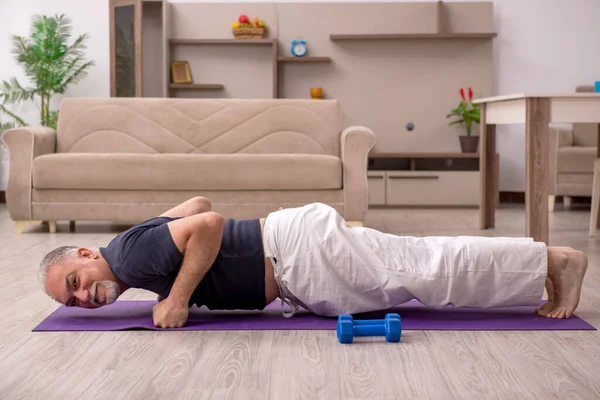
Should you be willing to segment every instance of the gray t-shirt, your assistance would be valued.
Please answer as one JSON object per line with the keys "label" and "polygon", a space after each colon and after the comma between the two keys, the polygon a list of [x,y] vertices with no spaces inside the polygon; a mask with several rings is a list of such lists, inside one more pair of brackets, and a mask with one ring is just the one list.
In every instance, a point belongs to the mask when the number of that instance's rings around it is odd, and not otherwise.
{"label": "gray t-shirt", "polygon": [[[221,247],[215,261],[192,295],[189,305],[206,306],[210,309],[245,309],[250,310],[263,309],[266,305],[264,277],[265,271],[262,240],[259,219],[236,221],[230,218],[225,225]],[[185,257],[174,243],[167,224],[178,218],[157,217],[138,224],[119,234],[105,247],[100,250],[116,277],[130,287],[145,289],[167,298]]]}

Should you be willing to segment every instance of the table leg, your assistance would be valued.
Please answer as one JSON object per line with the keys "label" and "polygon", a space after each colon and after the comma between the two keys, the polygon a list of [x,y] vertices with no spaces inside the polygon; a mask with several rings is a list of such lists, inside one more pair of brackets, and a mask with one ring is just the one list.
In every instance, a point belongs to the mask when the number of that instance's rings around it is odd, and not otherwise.
{"label": "table leg", "polygon": [[480,169],[480,229],[494,228],[495,224],[496,197],[497,185],[497,176],[495,172],[496,164],[496,133],[495,125],[488,125],[486,122],[486,105],[482,103],[480,117],[480,161],[479,165]]}
{"label": "table leg", "polygon": [[549,243],[548,202],[548,168],[549,146],[549,125],[550,103],[549,98],[526,98],[526,205],[526,235],[538,241]]}
{"label": "table leg", "polygon": [[600,158],[600,124],[598,124],[597,126],[596,124],[597,136],[597,158]]}
{"label": "table leg", "polygon": [[[596,125],[597,137],[597,158],[600,158],[600,124],[598,124]],[[599,230],[600,228],[600,218],[598,218],[597,223],[596,225]]]}

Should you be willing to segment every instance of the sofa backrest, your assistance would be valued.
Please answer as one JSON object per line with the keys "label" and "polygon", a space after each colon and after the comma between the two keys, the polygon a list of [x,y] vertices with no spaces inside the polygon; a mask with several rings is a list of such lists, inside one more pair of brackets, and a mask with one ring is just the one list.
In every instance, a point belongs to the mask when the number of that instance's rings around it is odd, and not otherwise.
{"label": "sofa backrest", "polygon": [[340,134],[339,109],[337,100],[287,99],[184,99],[162,98],[67,98],[61,102],[57,133],[57,152],[116,153],[181,153],[194,154],[273,153],[298,153],[340,156]]}
{"label": "sofa backrest", "polygon": [[[598,137],[598,124],[582,123],[574,123],[573,126],[573,130],[574,140],[573,144],[576,146],[597,146]],[[576,88],[576,92],[594,92],[594,86],[579,86]]]}

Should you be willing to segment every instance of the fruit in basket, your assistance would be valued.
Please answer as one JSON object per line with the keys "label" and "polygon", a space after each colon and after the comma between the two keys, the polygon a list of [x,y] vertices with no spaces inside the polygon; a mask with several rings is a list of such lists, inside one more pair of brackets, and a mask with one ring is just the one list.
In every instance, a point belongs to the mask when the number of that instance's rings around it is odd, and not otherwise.
{"label": "fruit in basket", "polygon": [[239,22],[235,22],[232,24],[232,28],[235,29],[236,29],[240,28],[240,24]]}
{"label": "fruit in basket", "polygon": [[243,24],[245,24],[249,22],[249,19],[247,15],[242,14],[242,15],[239,16],[238,21]]}
{"label": "fruit in basket", "polygon": [[259,27],[259,22],[258,18],[255,17],[252,21],[252,27],[257,28]]}
{"label": "fruit in basket", "polygon": [[265,22],[261,20],[258,21],[258,26],[264,28],[265,26]]}

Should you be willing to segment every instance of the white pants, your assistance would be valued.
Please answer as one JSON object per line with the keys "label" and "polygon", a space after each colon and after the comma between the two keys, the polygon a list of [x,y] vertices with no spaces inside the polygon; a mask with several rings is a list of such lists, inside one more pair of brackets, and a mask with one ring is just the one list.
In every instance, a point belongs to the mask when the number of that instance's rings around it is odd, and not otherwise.
{"label": "white pants", "polygon": [[273,262],[282,300],[287,300],[296,310],[299,305],[319,315],[334,316],[386,309],[414,299],[433,309],[451,305],[458,307],[485,307],[537,305],[542,298],[547,270],[547,245],[528,238],[447,237],[406,237],[387,234],[368,228],[348,227],[343,218],[331,207],[318,202],[301,207],[282,210],[269,214],[265,221],[264,234],[265,253]]}

